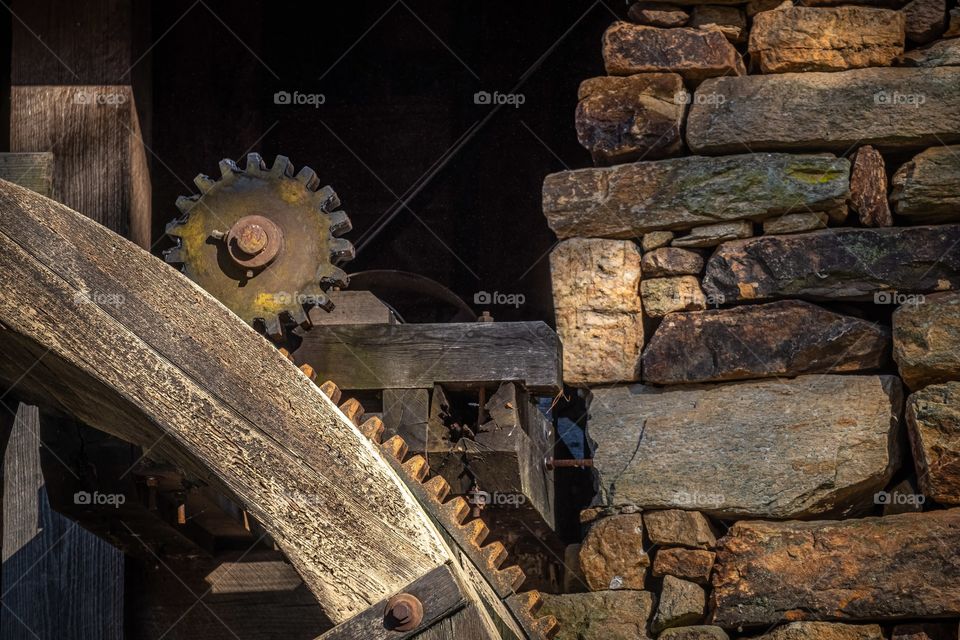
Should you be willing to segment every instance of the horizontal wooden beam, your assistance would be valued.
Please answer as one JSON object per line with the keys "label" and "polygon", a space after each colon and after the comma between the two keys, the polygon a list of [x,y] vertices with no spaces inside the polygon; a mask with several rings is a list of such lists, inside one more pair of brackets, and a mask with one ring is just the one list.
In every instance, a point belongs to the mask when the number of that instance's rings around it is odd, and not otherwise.
{"label": "horizontal wooden beam", "polygon": [[561,347],[557,334],[543,322],[527,322],[319,326],[306,333],[300,346],[294,353],[297,362],[311,364],[320,379],[334,380],[341,389],[352,390],[431,387],[436,383],[453,387],[512,381],[521,382],[532,394],[555,395],[562,390]]}

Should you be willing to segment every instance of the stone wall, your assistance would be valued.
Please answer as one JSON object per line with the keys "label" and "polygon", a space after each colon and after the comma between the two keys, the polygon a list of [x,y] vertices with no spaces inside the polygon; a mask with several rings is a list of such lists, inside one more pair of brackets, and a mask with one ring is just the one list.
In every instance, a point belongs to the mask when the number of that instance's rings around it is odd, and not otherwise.
{"label": "stone wall", "polygon": [[957,640],[960,621],[960,11],[955,0],[678,1],[637,3],[605,32],[601,45],[607,75],[582,82],[575,118],[576,134],[597,165],[548,175],[543,184],[543,212],[560,241],[551,257],[558,331],[563,341],[565,382],[588,397],[587,437],[593,458],[596,505],[581,513],[583,540],[567,549],[566,593],[547,596],[545,607],[564,623],[560,639]]}

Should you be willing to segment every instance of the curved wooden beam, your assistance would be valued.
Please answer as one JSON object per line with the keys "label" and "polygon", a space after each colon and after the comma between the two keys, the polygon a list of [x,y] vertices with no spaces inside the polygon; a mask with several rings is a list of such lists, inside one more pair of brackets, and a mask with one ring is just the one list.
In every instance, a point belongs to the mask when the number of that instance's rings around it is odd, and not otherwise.
{"label": "curved wooden beam", "polygon": [[49,199],[0,179],[0,346],[7,357],[0,359],[0,378],[17,389],[48,398],[89,424],[144,447],[150,455],[165,458],[233,494],[268,529],[335,624],[346,620],[452,559],[450,551],[413,496],[372,445],[309,379],[236,316],[174,269],[104,227]]}

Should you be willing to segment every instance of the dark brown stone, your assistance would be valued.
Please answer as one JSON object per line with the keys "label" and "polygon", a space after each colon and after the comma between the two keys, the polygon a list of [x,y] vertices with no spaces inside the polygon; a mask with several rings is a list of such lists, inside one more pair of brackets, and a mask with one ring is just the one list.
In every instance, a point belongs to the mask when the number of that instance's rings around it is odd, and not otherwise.
{"label": "dark brown stone", "polygon": [[624,77],[606,76],[591,78],[580,84],[579,101],[576,111],[576,129],[580,144],[590,151],[596,163],[606,164],[643,158],[656,159],[676,154],[684,149],[681,131],[684,109],[684,85],[680,75],[669,73],[651,73]]}
{"label": "dark brown stone", "polygon": [[628,11],[628,18],[635,23],[650,26],[667,28],[684,26],[690,17],[686,10],[679,6],[660,2],[635,2]]}
{"label": "dark brown stone", "polygon": [[662,247],[643,254],[641,265],[642,278],[647,278],[689,275],[699,275],[703,269],[704,263],[703,257],[696,252],[680,248],[670,247]]}
{"label": "dark brown stone", "polygon": [[915,43],[924,44],[931,42],[939,37],[944,31],[947,25],[946,21],[947,9],[945,0],[912,0],[901,10],[906,19],[906,36]]}
{"label": "dark brown stone", "polygon": [[702,289],[709,299],[731,302],[794,297],[812,300],[859,300],[886,303],[898,296],[936,291],[960,287],[960,225],[896,227],[870,229],[838,228],[793,235],[771,235],[729,242],[719,246],[707,263]]}
{"label": "dark brown stone", "polygon": [[[934,223],[960,220],[960,146],[933,147],[922,152],[899,168],[893,176],[893,191],[891,199],[898,215],[906,216],[915,221]],[[954,41],[960,44],[960,38]]]}
{"label": "dark brown stone", "polygon": [[705,30],[715,30],[720,32],[731,42],[735,44],[744,44],[747,40],[748,31],[746,15],[743,10],[737,7],[709,5],[701,5],[694,8],[689,26]]}
{"label": "dark brown stone", "polygon": [[909,428],[910,438],[922,494],[942,504],[960,505],[960,382],[948,382],[927,387],[909,396],[906,407],[906,417]]}
{"label": "dark brown stone", "polygon": [[858,149],[851,158],[852,165],[850,206],[858,214],[862,225],[870,227],[885,227],[894,225],[887,197],[887,176],[884,160],[881,154],[873,146],[866,145]]}
{"label": "dark brown stone", "polygon": [[888,364],[890,356],[890,330],[874,323],[829,311],[810,303],[791,300],[766,304],[672,314],[665,318],[652,337],[642,356],[643,380],[648,383],[668,385],[672,384],[710,382],[770,377],[790,377],[810,373],[835,373],[876,370]]}
{"label": "dark brown stone", "polygon": [[917,298],[914,302],[901,305],[893,314],[893,355],[904,382],[912,389],[917,390],[927,385],[960,379],[960,293],[949,292]]}
{"label": "dark brown stone", "polygon": [[893,628],[892,633],[891,640],[958,640],[958,623],[956,621],[944,623],[921,623],[898,625]]}
{"label": "dark brown stone", "polygon": [[616,22],[608,28],[603,37],[603,55],[607,73],[611,75],[627,75],[652,72],[673,72],[681,74],[687,80],[696,81],[711,77],[733,74],[740,75],[746,73],[740,55],[721,33],[687,28],[662,29],[623,22]]}
{"label": "dark brown stone", "polygon": [[700,584],[706,584],[709,580],[715,557],[715,553],[710,551],[679,548],[665,548],[657,551],[653,565],[653,576],[658,577],[670,575]]}
{"label": "dark brown stone", "polygon": [[[569,594],[543,594],[543,607],[537,612],[538,616],[554,615],[559,623],[559,631],[553,640],[649,640],[646,630],[654,607],[655,597],[653,593],[640,591],[602,591],[596,592]],[[455,640],[472,640],[465,637]]]}
{"label": "dark brown stone", "polygon": [[667,575],[663,580],[657,611],[651,626],[652,630],[658,633],[668,628],[695,625],[703,621],[706,596],[703,587],[691,582]]}
{"label": "dark brown stone", "polygon": [[784,522],[743,521],[736,523],[720,542],[714,572],[711,602],[712,622],[723,627],[766,625],[793,620],[879,621],[921,617],[960,617],[960,556],[955,552],[960,545],[960,509],[946,510],[840,521]]}

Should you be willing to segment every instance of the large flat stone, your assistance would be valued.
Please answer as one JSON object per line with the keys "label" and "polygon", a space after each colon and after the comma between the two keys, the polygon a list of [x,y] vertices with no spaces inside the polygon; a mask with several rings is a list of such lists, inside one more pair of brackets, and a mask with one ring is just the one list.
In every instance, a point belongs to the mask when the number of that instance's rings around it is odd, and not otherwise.
{"label": "large flat stone", "polygon": [[909,388],[916,390],[926,385],[960,379],[960,293],[948,292],[924,297],[921,304],[902,304],[893,314],[893,354],[901,376]]}
{"label": "large flat stone", "polygon": [[902,403],[899,379],[890,376],[810,375],[788,380],[773,380],[704,386],[655,388],[640,385],[593,389],[587,433],[595,444],[594,465],[600,501],[606,504],[632,503],[641,507],[695,509],[721,517],[791,518],[854,510],[872,502],[873,493],[885,487],[899,463],[897,418]]}
{"label": "large flat stone", "polygon": [[955,552],[960,545],[960,509],[945,510],[841,521],[785,522],[737,522],[721,542],[714,571],[712,599],[712,622],[726,628],[772,624],[782,621],[829,619],[837,621],[877,621],[916,618],[960,616],[960,556]]}
{"label": "large flat stone", "polygon": [[603,56],[606,70],[609,75],[630,75],[638,73],[663,72],[679,73],[687,80],[695,81],[728,74],[742,74],[746,71],[739,53],[721,32],[684,28],[662,29],[623,22],[614,22],[603,35]]}
{"label": "large flat stone", "polygon": [[905,295],[931,292],[960,287],[960,225],[872,228],[836,228],[795,235],[771,235],[730,242],[720,245],[708,261],[703,282],[704,293],[711,299],[731,302],[795,297],[813,300],[858,300],[885,303],[890,291]]}
{"label": "large flat stone", "polygon": [[848,160],[827,155],[804,155],[759,153],[716,158],[689,157],[560,172],[546,176],[543,186],[543,209],[550,227],[560,238],[584,237],[631,238],[650,231],[691,228],[718,222],[748,219],[760,220],[799,210],[828,212],[841,219],[845,216],[849,185],[850,164]]}
{"label": "large flat stone", "polygon": [[902,13],[886,9],[844,6],[831,8],[793,7],[757,13],[750,34],[748,51],[763,73],[833,71],[878,66],[888,66],[904,51],[905,35],[905,19]]}
{"label": "large flat stone", "polygon": [[586,80],[580,85],[575,119],[578,138],[581,145],[590,151],[595,162],[606,164],[644,158],[651,160],[677,154],[684,148],[681,130],[685,107],[682,99],[685,94],[683,80],[680,75],[669,73],[634,74],[626,77],[604,76]]}
{"label": "large flat stone", "polygon": [[839,72],[799,73],[716,78],[704,81],[697,89],[689,111],[686,136],[689,148],[695,153],[713,154],[787,150],[832,151],[843,153],[857,145],[870,144],[881,149],[918,148],[960,142],[960,67],[923,68],[871,68]]}
{"label": "large flat stone", "polygon": [[654,607],[654,594],[644,591],[601,591],[587,593],[565,594],[542,594],[543,606],[538,612],[538,616],[554,615],[560,624],[559,631],[554,640],[649,640],[646,629]]}
{"label": "large flat stone", "polygon": [[906,416],[914,458],[923,495],[942,504],[960,505],[960,382],[948,382],[926,387],[910,396],[906,406]]}
{"label": "large flat stone", "polygon": [[578,385],[592,383],[613,382],[639,379],[640,355],[644,341],[643,325],[639,288],[641,272],[641,252],[631,241],[592,239],[572,239],[561,243],[551,253],[550,260],[557,330],[563,345],[564,380],[569,384]]}
{"label": "large flat stone", "polygon": [[835,313],[809,303],[798,301],[783,301],[771,303],[685,313],[675,313],[665,318],[652,337],[642,356],[642,377],[645,382],[661,385],[736,380],[771,377],[790,377],[811,373],[834,373],[878,370],[889,362],[891,333],[889,329],[868,321]]}
{"label": "large flat stone", "polygon": [[897,214],[908,217],[912,220],[928,222],[960,221],[960,146],[938,146],[923,151],[898,169],[892,179],[893,188],[891,199]]}

